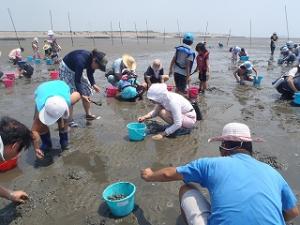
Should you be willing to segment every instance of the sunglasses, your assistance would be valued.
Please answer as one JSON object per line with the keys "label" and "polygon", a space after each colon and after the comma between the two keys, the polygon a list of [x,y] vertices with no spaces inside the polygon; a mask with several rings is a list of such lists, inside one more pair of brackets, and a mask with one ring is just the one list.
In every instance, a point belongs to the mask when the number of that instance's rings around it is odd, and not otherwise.
{"label": "sunglasses", "polygon": [[225,144],[223,142],[219,147],[219,151],[226,150],[224,151],[229,151],[234,150],[238,148],[241,148],[243,144],[243,141],[242,143],[241,141],[240,146],[236,146],[232,148],[227,148],[221,145]]}

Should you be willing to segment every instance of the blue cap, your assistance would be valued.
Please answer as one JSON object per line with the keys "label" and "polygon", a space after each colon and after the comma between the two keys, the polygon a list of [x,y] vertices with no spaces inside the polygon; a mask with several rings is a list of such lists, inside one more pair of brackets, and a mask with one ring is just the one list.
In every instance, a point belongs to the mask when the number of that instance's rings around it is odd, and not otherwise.
{"label": "blue cap", "polygon": [[184,42],[185,41],[189,41],[193,42],[194,40],[194,35],[193,34],[188,32],[189,33],[185,33],[183,37]]}

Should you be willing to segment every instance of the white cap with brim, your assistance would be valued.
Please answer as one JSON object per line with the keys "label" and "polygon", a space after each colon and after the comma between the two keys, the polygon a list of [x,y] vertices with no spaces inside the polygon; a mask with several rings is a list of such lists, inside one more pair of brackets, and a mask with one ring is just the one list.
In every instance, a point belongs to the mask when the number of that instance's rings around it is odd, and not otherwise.
{"label": "white cap with brim", "polygon": [[222,135],[220,136],[213,137],[208,140],[208,142],[219,141],[224,141],[243,142],[261,142],[265,141],[261,138],[252,138],[251,135],[249,127],[247,125],[240,123],[229,123],[225,125],[223,129]]}
{"label": "white cap with brim", "polygon": [[54,97],[49,97],[45,103],[44,107],[42,109],[39,113],[39,118],[42,123],[46,125],[51,125],[55,123],[56,121],[62,117],[66,120],[69,116],[69,108],[67,103],[64,98],[63,98],[59,96],[52,96]]}

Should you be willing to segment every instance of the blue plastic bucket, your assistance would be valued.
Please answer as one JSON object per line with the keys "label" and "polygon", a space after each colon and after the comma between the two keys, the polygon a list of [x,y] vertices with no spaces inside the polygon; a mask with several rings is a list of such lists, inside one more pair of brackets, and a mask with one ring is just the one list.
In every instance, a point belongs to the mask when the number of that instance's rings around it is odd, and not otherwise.
{"label": "blue plastic bucket", "polygon": [[294,97],[294,98],[293,102],[298,105],[300,105],[300,92],[296,92],[293,97]]}
{"label": "blue plastic bucket", "polygon": [[139,141],[143,140],[146,135],[146,125],[144,123],[140,123],[135,122],[127,124],[129,139],[132,141]]}
{"label": "blue plastic bucket", "polygon": [[261,75],[256,76],[258,77],[254,76],[253,83],[254,86],[260,86],[263,79],[263,76]]}
{"label": "blue plastic bucket", "polygon": [[40,64],[41,63],[41,59],[35,58],[37,59],[34,59],[35,64]]}
{"label": "blue plastic bucket", "polygon": [[241,55],[240,60],[244,62],[246,61],[249,61],[249,56],[242,56]]}
{"label": "blue plastic bucket", "polygon": [[53,60],[48,58],[45,60],[47,65],[52,65],[53,64]]}
{"label": "blue plastic bucket", "polygon": [[27,61],[29,62],[33,62],[33,56],[27,56]]}
{"label": "blue plastic bucket", "polygon": [[[121,217],[125,216],[129,214],[133,211],[135,202],[135,196],[136,188],[134,184],[129,182],[118,182],[112,184],[105,188],[105,189],[102,194],[102,196],[111,211],[112,214],[117,217]],[[110,200],[109,197],[112,196],[116,195],[120,195],[121,194],[127,197],[124,198],[119,200]]]}

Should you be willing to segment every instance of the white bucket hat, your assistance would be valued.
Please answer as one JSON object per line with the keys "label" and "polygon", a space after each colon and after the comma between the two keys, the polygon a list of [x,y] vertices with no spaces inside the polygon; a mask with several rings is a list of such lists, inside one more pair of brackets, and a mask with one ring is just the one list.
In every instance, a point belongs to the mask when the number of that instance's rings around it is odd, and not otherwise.
{"label": "white bucket hat", "polygon": [[233,122],[235,123],[229,123],[224,126],[221,136],[213,137],[208,140],[208,142],[219,141],[225,141],[244,142],[261,142],[265,141],[261,138],[252,138],[251,135],[249,127],[246,125],[241,123],[237,123]]}
{"label": "white bucket hat", "polygon": [[62,117],[66,120],[69,116],[69,108],[67,103],[64,98],[63,98],[59,96],[52,96],[54,97],[49,97],[45,103],[44,107],[42,109],[39,113],[39,118],[42,123],[46,125],[51,125],[55,123],[56,121]]}
{"label": "white bucket hat", "polygon": [[48,36],[53,36],[54,34],[53,30],[49,30],[48,32]]}

